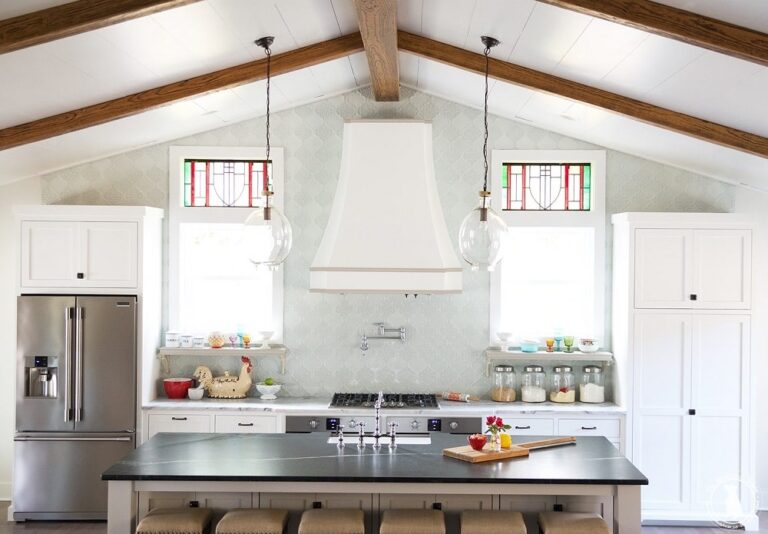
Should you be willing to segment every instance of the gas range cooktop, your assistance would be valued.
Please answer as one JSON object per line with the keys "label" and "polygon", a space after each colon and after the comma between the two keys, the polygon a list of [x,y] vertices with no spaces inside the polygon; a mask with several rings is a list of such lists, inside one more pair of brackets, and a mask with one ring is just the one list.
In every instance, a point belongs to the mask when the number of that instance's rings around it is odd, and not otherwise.
{"label": "gas range cooktop", "polygon": [[[382,408],[392,409],[423,408],[439,408],[436,395],[432,394],[411,394],[385,393]],[[373,408],[378,396],[376,393],[335,393],[329,407],[346,408]]]}

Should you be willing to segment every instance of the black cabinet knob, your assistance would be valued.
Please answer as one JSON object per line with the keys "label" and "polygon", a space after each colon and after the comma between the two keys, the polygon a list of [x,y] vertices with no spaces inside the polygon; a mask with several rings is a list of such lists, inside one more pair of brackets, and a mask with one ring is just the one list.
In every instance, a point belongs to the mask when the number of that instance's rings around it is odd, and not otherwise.
{"label": "black cabinet knob", "polygon": [[77,273],[77,278],[80,279],[84,279],[84,273],[80,272]]}
{"label": "black cabinet knob", "polygon": [[696,415],[696,410],[694,409],[689,409],[688,412],[689,415]]}
{"label": "black cabinet knob", "polygon": [[697,295],[695,294],[690,294],[690,300],[692,301],[696,301],[697,299]]}

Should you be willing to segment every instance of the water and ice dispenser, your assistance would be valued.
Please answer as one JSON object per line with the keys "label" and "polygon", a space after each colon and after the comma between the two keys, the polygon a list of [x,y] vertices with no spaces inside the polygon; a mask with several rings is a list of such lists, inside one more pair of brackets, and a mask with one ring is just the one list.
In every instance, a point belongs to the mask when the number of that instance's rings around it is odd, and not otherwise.
{"label": "water and ice dispenser", "polygon": [[25,397],[56,398],[58,394],[58,358],[49,356],[27,356],[25,359],[25,382],[26,386]]}

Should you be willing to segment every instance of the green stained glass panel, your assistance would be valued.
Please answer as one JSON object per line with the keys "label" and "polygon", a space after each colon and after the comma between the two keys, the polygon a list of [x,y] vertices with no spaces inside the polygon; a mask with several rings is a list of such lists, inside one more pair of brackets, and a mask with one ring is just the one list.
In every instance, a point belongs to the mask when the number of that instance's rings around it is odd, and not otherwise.
{"label": "green stained glass panel", "polygon": [[189,160],[185,160],[184,165],[184,207],[191,207],[191,163]]}

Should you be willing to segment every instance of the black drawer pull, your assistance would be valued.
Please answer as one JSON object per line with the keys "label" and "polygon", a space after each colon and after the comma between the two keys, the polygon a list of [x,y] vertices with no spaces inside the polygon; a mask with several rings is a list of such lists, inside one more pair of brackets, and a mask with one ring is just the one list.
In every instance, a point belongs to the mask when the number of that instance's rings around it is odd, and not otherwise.
{"label": "black drawer pull", "polygon": [[186,421],[187,419],[187,417],[172,417],[172,420],[175,421]]}
{"label": "black drawer pull", "polygon": [[597,430],[597,426],[588,427],[584,426],[582,426],[581,429],[584,430]]}
{"label": "black drawer pull", "polygon": [[254,425],[254,423],[238,423],[238,426],[243,427],[253,427]]}
{"label": "black drawer pull", "polygon": [[690,294],[690,300],[693,301],[697,301],[697,295],[695,294]]}
{"label": "black drawer pull", "polygon": [[523,430],[527,430],[531,428],[530,425],[524,426],[517,426],[516,424],[515,429]]}

